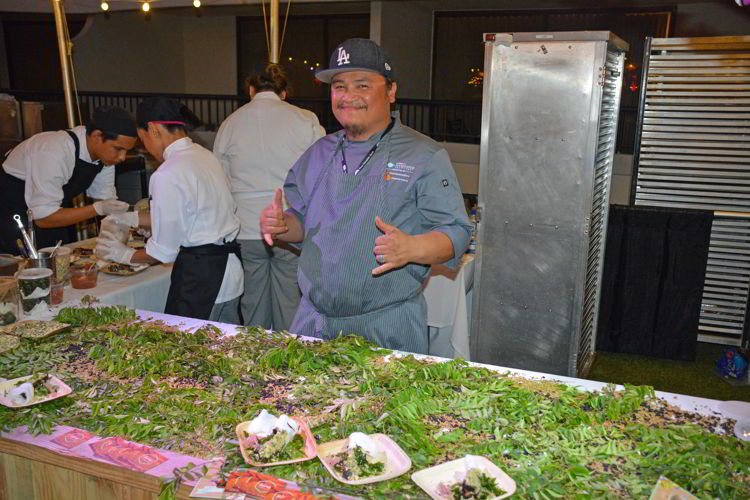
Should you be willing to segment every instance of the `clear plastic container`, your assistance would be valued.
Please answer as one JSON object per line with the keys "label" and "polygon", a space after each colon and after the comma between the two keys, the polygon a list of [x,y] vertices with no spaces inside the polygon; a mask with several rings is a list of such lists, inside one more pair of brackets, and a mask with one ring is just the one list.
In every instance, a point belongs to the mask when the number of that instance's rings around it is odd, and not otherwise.
{"label": "clear plastic container", "polygon": [[50,288],[52,280],[52,270],[47,268],[33,268],[21,270],[18,276],[18,288],[20,293],[21,303],[24,314],[34,314],[43,310],[47,311],[50,301]]}
{"label": "clear plastic container", "polygon": [[61,281],[56,281],[51,284],[50,291],[50,304],[55,305],[59,304],[63,301],[64,293],[64,288],[65,284]]}
{"label": "clear plastic container", "polygon": [[19,312],[18,289],[16,278],[0,278],[0,326],[6,325],[16,322],[19,318]]}
{"label": "clear plastic container", "polygon": [[74,265],[70,268],[71,286],[76,289],[88,289],[96,287],[97,283],[98,269],[95,263],[91,262],[89,263],[82,263]]}
{"label": "clear plastic container", "polygon": [[[68,247],[59,247],[50,260],[48,267],[54,271],[54,281],[59,282],[64,282],[69,279],[69,269],[72,251],[72,249]],[[55,247],[47,247],[39,250],[39,251],[51,254]]]}

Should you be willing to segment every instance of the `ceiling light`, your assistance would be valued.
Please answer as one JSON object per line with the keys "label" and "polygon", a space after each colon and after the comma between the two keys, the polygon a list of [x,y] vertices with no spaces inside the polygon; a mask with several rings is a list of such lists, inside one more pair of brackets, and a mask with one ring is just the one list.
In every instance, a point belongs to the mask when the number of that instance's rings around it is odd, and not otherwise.
{"label": "ceiling light", "polygon": [[142,4],[142,7],[141,7],[144,12],[149,12],[150,10],[150,5],[148,1]]}
{"label": "ceiling light", "polygon": [[106,1],[102,1],[100,5],[100,6],[103,11],[107,11],[109,10],[109,6],[107,2]]}
{"label": "ceiling light", "polygon": [[199,8],[201,5],[201,1],[199,0],[194,0],[193,3],[193,4],[195,8]]}

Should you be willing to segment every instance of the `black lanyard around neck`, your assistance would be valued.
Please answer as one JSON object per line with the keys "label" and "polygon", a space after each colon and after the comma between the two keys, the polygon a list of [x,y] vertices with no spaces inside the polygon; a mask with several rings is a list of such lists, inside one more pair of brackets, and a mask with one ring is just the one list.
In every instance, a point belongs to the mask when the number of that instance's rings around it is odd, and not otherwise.
{"label": "black lanyard around neck", "polygon": [[[395,120],[391,119],[390,123],[381,136],[377,142],[369,151],[360,163],[352,175],[357,175],[366,165],[374,155],[379,145],[385,137],[391,130],[395,124]],[[344,149],[344,144],[342,139],[341,149],[342,159],[342,168],[344,173],[348,173],[348,169]]]}

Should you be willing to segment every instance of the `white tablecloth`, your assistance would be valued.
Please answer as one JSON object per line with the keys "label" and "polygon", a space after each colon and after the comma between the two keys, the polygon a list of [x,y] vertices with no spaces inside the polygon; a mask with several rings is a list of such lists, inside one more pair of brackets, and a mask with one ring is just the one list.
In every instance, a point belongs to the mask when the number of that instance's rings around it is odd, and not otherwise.
{"label": "white tablecloth", "polygon": [[74,302],[87,295],[95,296],[101,303],[111,305],[122,305],[132,308],[156,312],[163,312],[166,304],[166,299],[170,284],[170,276],[173,264],[160,264],[152,266],[137,274],[129,276],[116,276],[99,272],[96,288],[87,289],[75,289],[70,286],[65,287],[63,302]]}
{"label": "white tablecloth", "polygon": [[[172,264],[159,264],[154,265],[139,273],[129,276],[119,276],[98,272],[97,287],[89,289],[76,289],[69,285],[64,288],[63,306],[67,303],[76,303],[83,297],[87,295],[96,297],[100,303],[110,305],[123,305],[131,308],[163,313],[166,303],[167,294],[169,289]],[[90,245],[94,239],[92,238],[67,245],[73,248],[84,245]]]}
{"label": "white tablecloth", "polygon": [[433,266],[424,288],[424,292],[427,305],[427,318],[429,338],[429,355],[449,358],[459,357],[470,360],[470,348],[469,337],[471,325],[471,304],[474,276],[474,255],[464,255],[458,268],[453,270],[441,265]]}

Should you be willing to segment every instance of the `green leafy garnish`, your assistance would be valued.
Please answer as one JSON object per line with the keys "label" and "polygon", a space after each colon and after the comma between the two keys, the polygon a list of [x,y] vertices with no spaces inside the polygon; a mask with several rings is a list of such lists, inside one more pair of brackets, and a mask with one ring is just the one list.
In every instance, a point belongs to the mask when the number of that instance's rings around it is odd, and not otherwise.
{"label": "green leafy garnish", "polygon": [[[661,474],[666,475],[699,498],[750,498],[750,444],[731,436],[733,422],[680,411],[655,398],[652,388],[627,386],[588,393],[553,381],[529,381],[460,361],[432,363],[409,356],[383,358],[389,353],[354,335],[342,335],[331,341],[307,342],[288,334],[266,332],[260,328],[241,328],[236,336],[224,337],[213,326],[186,333],[177,327],[136,320],[132,309],[113,307],[64,308],[56,319],[75,326],[54,336],[36,340],[20,338],[20,346],[0,355],[0,377],[11,379],[34,373],[53,373],[73,388],[73,393],[23,411],[0,407],[0,432],[28,425],[31,434],[51,433],[58,424],[84,429],[102,437],[117,436],[150,446],[200,458],[226,456],[222,474],[245,464],[234,438],[237,424],[251,419],[263,409],[290,415],[304,415],[318,443],[345,439],[353,432],[387,434],[405,451],[415,471],[469,454],[484,456],[502,468],[517,482],[517,498],[646,498]],[[268,468],[269,474],[296,482],[305,489],[321,488],[364,498],[425,498],[407,475],[362,486],[343,485],[331,477],[318,460]],[[163,499],[176,489],[175,481],[166,480]]]}

